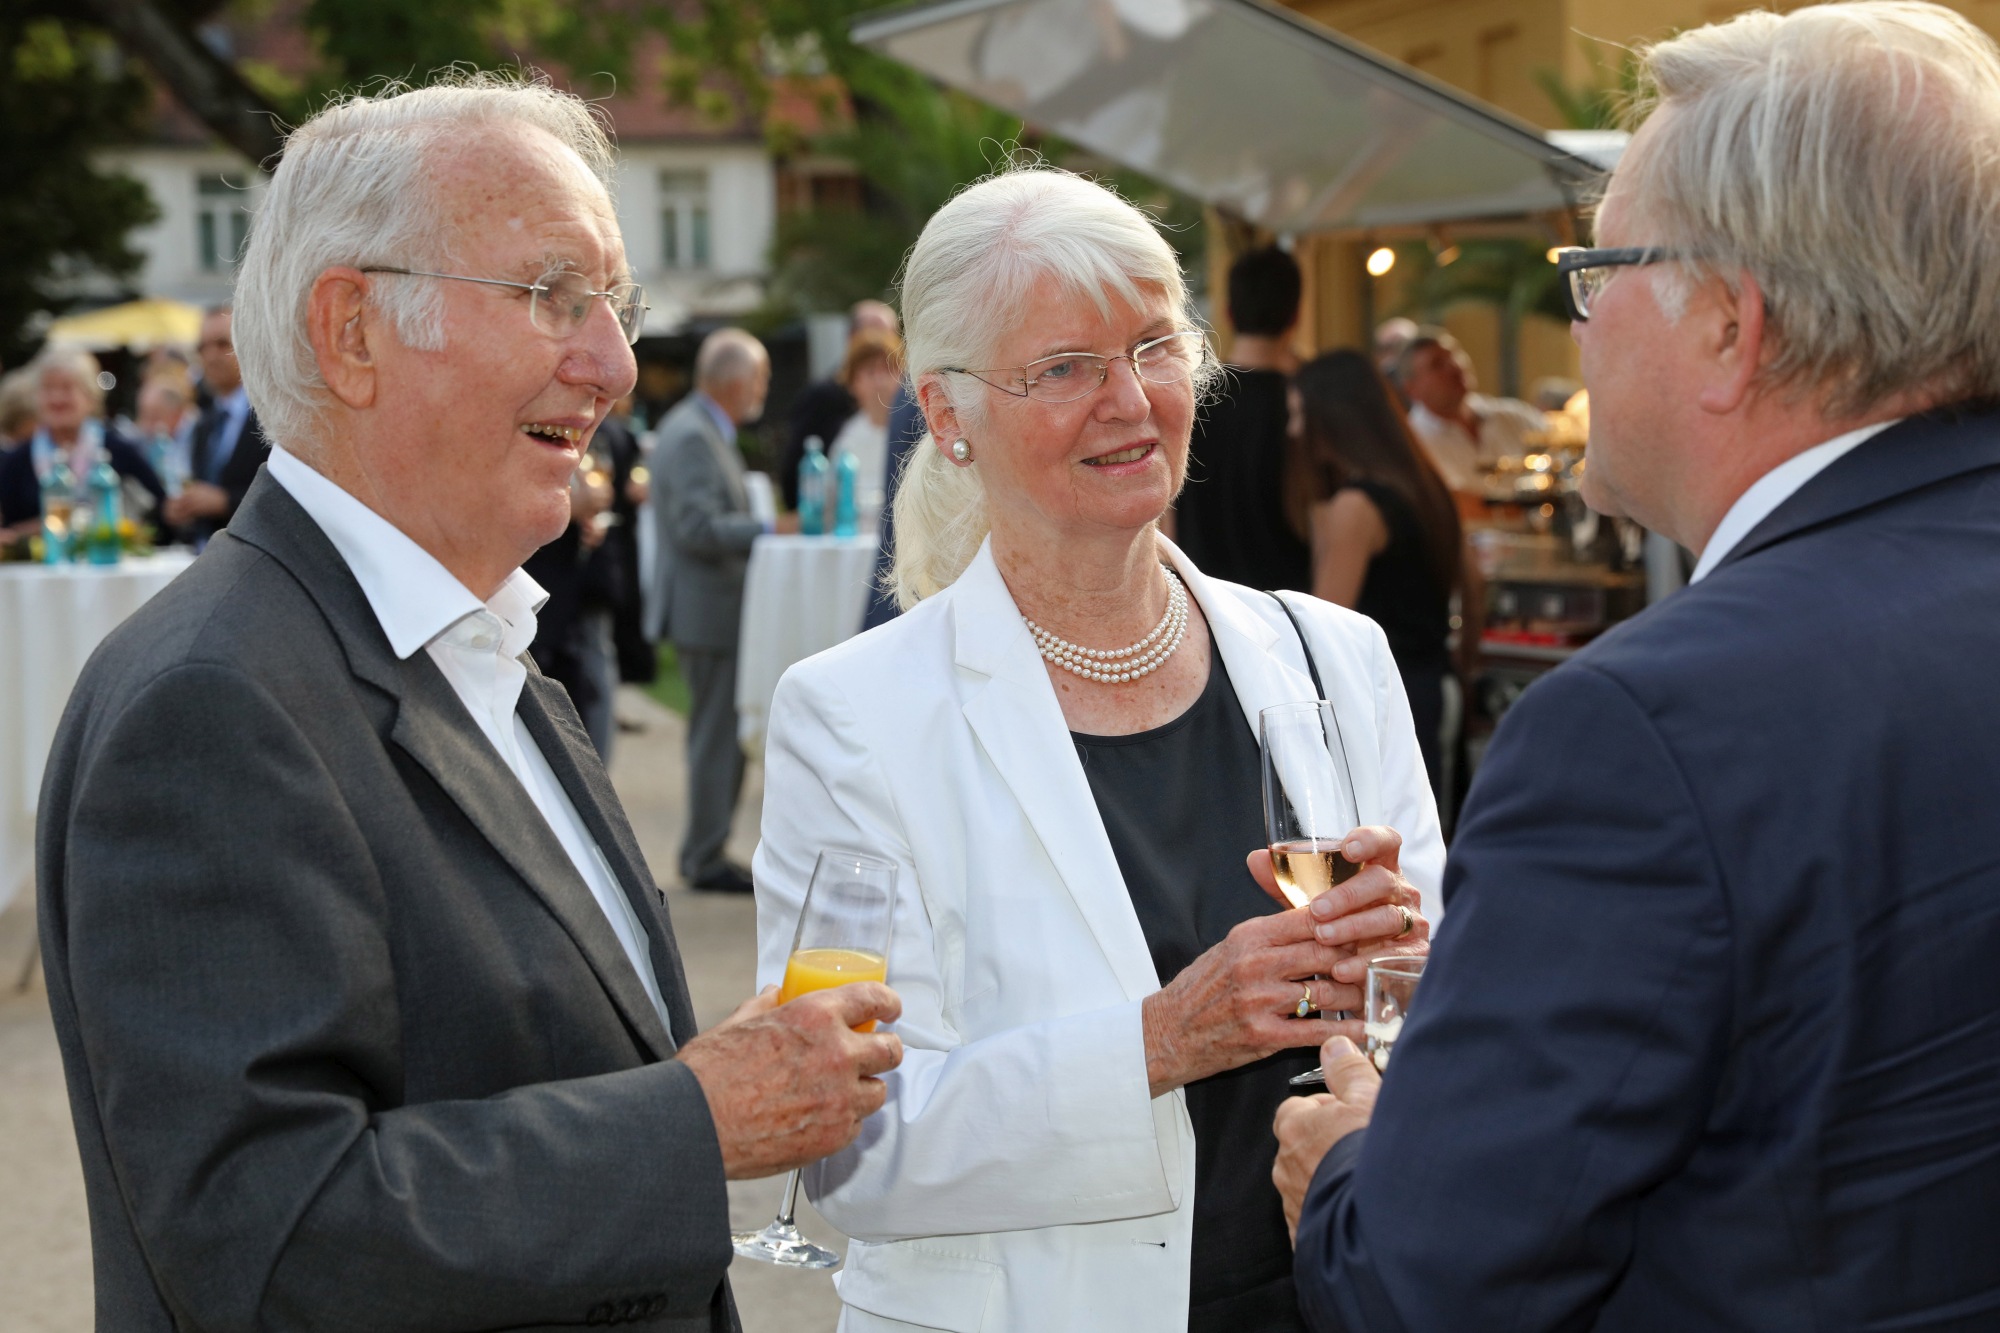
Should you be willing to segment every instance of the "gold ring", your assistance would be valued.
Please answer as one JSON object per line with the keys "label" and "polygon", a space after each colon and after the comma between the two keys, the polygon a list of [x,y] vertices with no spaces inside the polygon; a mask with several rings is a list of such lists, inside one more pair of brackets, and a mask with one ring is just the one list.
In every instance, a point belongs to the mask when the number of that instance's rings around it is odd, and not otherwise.
{"label": "gold ring", "polygon": [[1416,918],[1409,908],[1400,904],[1395,904],[1395,909],[1402,917],[1403,924],[1401,929],[1394,938],[1402,938],[1410,934],[1414,928]]}
{"label": "gold ring", "polygon": [[1302,995],[1295,1007],[1295,1016],[1300,1019],[1305,1019],[1314,1008],[1311,989],[1309,984],[1302,983]]}

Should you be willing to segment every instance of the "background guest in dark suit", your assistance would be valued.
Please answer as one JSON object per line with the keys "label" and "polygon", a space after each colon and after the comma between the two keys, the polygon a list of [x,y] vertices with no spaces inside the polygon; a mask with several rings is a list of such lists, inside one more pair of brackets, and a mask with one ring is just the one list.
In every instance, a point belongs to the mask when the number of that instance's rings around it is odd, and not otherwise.
{"label": "background guest in dark suit", "polygon": [[641,295],[630,285],[608,186],[612,150],[584,102],[540,86],[462,74],[450,85],[335,104],[291,135],[242,261],[237,306],[245,371],[279,449],[205,556],[108,639],[79,680],[46,770],[37,855],[44,954],[91,1212],[100,1329],[488,1330],[635,1323],[666,1330],[733,1330],[727,1181],[815,1159],[851,1140],[900,1052],[894,1035],[853,1033],[850,1024],[899,1012],[892,992],[865,984],[779,1006],[763,995],[711,1033],[697,1034],[665,904],[567,697],[523,660],[541,593],[518,564],[562,529],[581,443],[632,384]]}
{"label": "background guest in dark suit", "polygon": [[148,503],[128,517],[157,525],[165,488],[141,447],[103,420],[104,394],[97,378],[101,370],[95,358],[80,349],[59,347],[44,351],[31,365],[37,392],[38,428],[26,443],[0,457],[0,528],[12,528],[37,522],[41,513],[41,478],[58,457],[62,458],[81,487],[101,448],[116,473],[142,490]]}
{"label": "background guest in dark suit", "polygon": [[1244,254],[1230,268],[1227,305],[1234,334],[1228,365],[1212,399],[1196,417],[1185,487],[1175,503],[1171,536],[1206,574],[1257,589],[1312,590],[1312,562],[1308,536],[1286,495],[1297,483],[1289,440],[1287,391],[1297,360],[1291,341],[1298,320],[1302,286],[1298,263],[1283,250],[1268,248]]}
{"label": "background guest in dark suit", "polygon": [[190,479],[165,507],[165,517],[199,549],[231,518],[271,450],[243,384],[233,342],[231,306],[224,304],[210,308],[204,316],[197,349],[210,400],[195,424],[190,443]]}
{"label": "background guest in dark suit", "polygon": [[766,525],[750,513],[736,428],[761,417],[770,379],[770,360],[761,342],[739,329],[722,329],[708,336],[697,353],[695,389],[660,422],[655,449],[655,511],[659,525],[658,614],[655,636],[671,639],[691,695],[688,728],[688,824],[679,859],[683,881],[700,890],[749,892],[749,872],[725,859],[724,850],[743,775],[743,755],[737,736],[735,689],[743,587],[751,545]]}
{"label": "background guest in dark suit", "polygon": [[640,449],[616,410],[597,427],[585,460],[572,482],[571,519],[563,534],[530,557],[522,567],[549,595],[539,612],[537,633],[530,649],[539,667],[568,691],[601,760],[608,765],[617,728],[614,706],[620,675],[619,620],[631,611],[637,599],[637,553],[631,524],[637,507],[631,498]]}
{"label": "background guest in dark suit", "polygon": [[894,562],[894,499],[910,453],[927,430],[921,408],[905,379],[898,384],[888,421],[888,452],[884,489],[885,498],[878,531],[878,551],[871,577],[870,596],[863,620],[864,631],[885,623],[901,614],[888,578]]}
{"label": "background guest in dark suit", "polygon": [[1530,689],[1505,718],[1472,789],[1444,880],[1448,914],[1379,1096],[1368,1064],[1338,1040],[1326,1047],[1334,1091],[1281,1109],[1278,1181],[1297,1218],[1297,1287],[1315,1328],[1353,1330],[1985,1329],[2000,1313],[2000,975],[1992,961],[2000,933],[2000,722],[1992,686],[2000,649],[2000,342],[1990,315],[1999,285],[2000,50],[1966,20],[1932,5],[1849,4],[1745,15],[1641,51],[1641,84],[1655,108],[1620,161],[1596,229],[1607,250],[1570,255],[1573,328],[1593,401],[1585,498],[1702,553],[1691,587],[1601,639]]}

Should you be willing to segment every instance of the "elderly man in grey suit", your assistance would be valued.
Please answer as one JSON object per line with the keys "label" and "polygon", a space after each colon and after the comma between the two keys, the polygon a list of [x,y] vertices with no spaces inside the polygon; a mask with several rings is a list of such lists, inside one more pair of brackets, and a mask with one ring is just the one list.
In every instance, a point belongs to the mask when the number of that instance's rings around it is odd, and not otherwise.
{"label": "elderly man in grey suit", "polygon": [[769,993],[698,1035],[665,905],[570,702],[526,657],[541,592],[518,566],[566,524],[570,479],[592,432],[636,377],[630,345],[641,317],[610,200],[611,149],[583,103],[544,87],[462,75],[449,85],[335,104],[295,132],[267,192],[239,278],[236,320],[242,367],[275,449],[231,523],[190,570],[105,642],[80,679],[48,763],[38,842],[43,947],[90,1205],[99,1330],[534,1330],[628,1321],[662,1329],[734,1330],[726,1179],[773,1173],[845,1145],[883,1097],[878,1075],[901,1057],[895,1037],[849,1030],[899,1011],[886,987],[859,985],[779,1006]]}
{"label": "elderly man in grey suit", "polygon": [[770,377],[769,357],[759,340],[735,328],[710,333],[697,354],[694,390],[662,420],[655,455],[660,562],[657,637],[671,638],[690,693],[688,748],[688,822],[678,865],[684,881],[698,890],[749,892],[748,872],[725,859],[724,850],[743,775],[743,755],[737,739],[735,687],[743,585],[751,545],[765,527],[749,510],[736,429],[762,415]]}

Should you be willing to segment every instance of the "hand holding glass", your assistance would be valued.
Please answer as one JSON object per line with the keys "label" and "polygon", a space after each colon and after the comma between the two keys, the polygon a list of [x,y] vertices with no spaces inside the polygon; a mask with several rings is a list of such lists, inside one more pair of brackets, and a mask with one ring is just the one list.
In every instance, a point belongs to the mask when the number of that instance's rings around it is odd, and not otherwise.
{"label": "hand holding glass", "polygon": [[[855,982],[884,980],[895,898],[896,867],[891,863],[851,852],[825,850],[816,861],[778,998],[781,1005],[807,993]],[[795,1213],[802,1172],[795,1168],[787,1178],[783,1204],[777,1217],[761,1231],[733,1234],[734,1252],[748,1258],[797,1268],[826,1269],[839,1265],[839,1256],[805,1239],[796,1226]],[[856,1031],[873,1031],[876,1023],[871,1019]]]}
{"label": "hand holding glass", "polygon": [[[1378,1072],[1385,1073],[1395,1044],[1400,1035],[1428,960],[1427,956],[1395,956],[1375,959],[1367,967],[1364,1008],[1364,1052]],[[1316,1068],[1289,1080],[1292,1086],[1324,1085],[1324,1068]]]}
{"label": "hand holding glass", "polygon": [[1274,875],[1289,901],[1297,908],[1354,875],[1360,867],[1340,853],[1341,843],[1359,823],[1350,772],[1337,721],[1330,702],[1317,700],[1271,706],[1260,711],[1263,792],[1268,840]]}

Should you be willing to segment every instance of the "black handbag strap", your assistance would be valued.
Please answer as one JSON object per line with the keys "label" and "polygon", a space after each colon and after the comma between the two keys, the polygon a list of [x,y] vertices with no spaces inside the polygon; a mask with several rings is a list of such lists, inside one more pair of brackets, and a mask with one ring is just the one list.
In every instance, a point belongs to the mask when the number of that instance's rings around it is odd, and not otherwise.
{"label": "black handbag strap", "polygon": [[1292,625],[1300,643],[1318,698],[1323,699],[1328,697],[1321,679],[1310,644],[1294,611],[1285,599],[1276,592],[1267,590],[1267,595],[1272,597],[1279,605]]}

